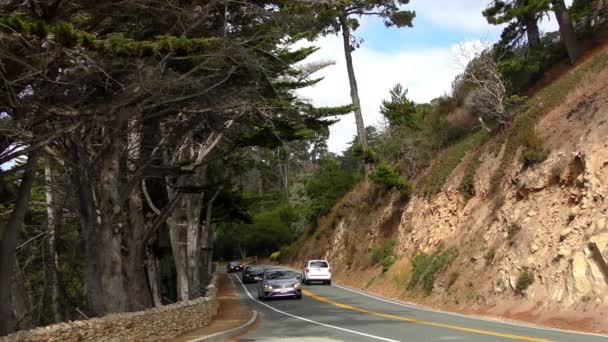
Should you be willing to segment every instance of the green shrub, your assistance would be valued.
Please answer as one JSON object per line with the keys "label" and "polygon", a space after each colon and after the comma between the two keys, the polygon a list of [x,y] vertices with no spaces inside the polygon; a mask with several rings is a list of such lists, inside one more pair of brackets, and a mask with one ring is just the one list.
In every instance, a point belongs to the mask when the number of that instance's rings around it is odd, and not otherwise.
{"label": "green shrub", "polygon": [[486,130],[481,130],[463,139],[458,143],[448,148],[436,158],[435,162],[430,166],[426,175],[421,179],[420,186],[420,190],[425,196],[430,197],[436,195],[441,189],[450,175],[460,162],[467,152],[485,143],[489,138],[489,134]]}
{"label": "green shrub", "polygon": [[549,150],[545,146],[542,140],[533,130],[529,130],[523,138],[524,151],[523,152],[521,158],[524,167],[528,167],[535,164],[543,162],[547,158],[549,154]]}
{"label": "green shrub", "polygon": [[412,258],[411,262],[413,269],[412,275],[408,284],[408,290],[414,290],[418,284],[420,279],[425,273],[429,267],[433,260],[434,255],[428,255],[422,252],[417,254]]}
{"label": "green shrub", "polygon": [[357,174],[343,168],[339,159],[331,156],[326,156],[320,161],[320,165],[316,173],[309,179],[304,188],[306,196],[310,199],[309,207],[306,216],[311,222],[315,223],[318,218],[330,212],[332,208],[339,199],[352,189],[359,179]]}
{"label": "green shrub", "polygon": [[437,275],[441,272],[454,260],[457,255],[456,249],[449,249],[442,253],[441,253],[434,259],[429,268],[422,278],[423,287],[427,295],[431,293],[434,285],[435,280]]}
{"label": "green shrub", "polygon": [[362,157],[364,163],[367,164],[373,164],[377,163],[379,159],[378,158],[377,154],[372,150],[370,149],[366,149],[368,150],[364,150]]}
{"label": "green shrub", "polygon": [[280,260],[281,254],[281,253],[282,252],[278,251],[273,253],[270,255],[270,260],[272,261],[276,261]]}
{"label": "green shrub", "polygon": [[516,50],[507,54],[500,60],[501,73],[509,86],[509,93],[514,94],[520,94],[531,88],[537,81],[541,79],[547,70],[567,56],[564,45],[551,39],[556,37],[552,33],[542,36],[542,49],[526,50],[525,52]]}
{"label": "green shrub", "polygon": [[422,286],[427,295],[431,293],[433,288],[436,277],[455,259],[458,254],[457,250],[454,248],[450,248],[446,250],[438,249],[437,251],[430,255],[423,253],[418,253],[411,261],[412,265],[414,269],[408,286],[408,290],[414,290],[420,281],[422,282]]}
{"label": "green shrub", "polygon": [[286,246],[281,247],[279,251],[278,250],[280,260],[288,260],[292,257],[294,256],[294,252],[299,248],[299,246],[303,240],[301,240],[293,243],[292,245]]}
{"label": "green shrub", "polygon": [[523,293],[530,285],[534,283],[534,278],[533,274],[529,272],[526,269],[519,274],[516,284],[516,289],[515,289],[518,294],[523,295]]}
{"label": "green shrub", "polygon": [[377,248],[375,247],[373,248],[372,249],[371,258],[372,264],[378,264],[383,258],[383,252],[381,248]]}
{"label": "green shrub", "polygon": [[374,265],[380,264],[388,257],[393,255],[394,247],[396,243],[395,240],[389,240],[381,245],[373,247],[371,253],[371,260]]}
{"label": "green shrub", "polygon": [[471,161],[467,165],[462,179],[459,188],[459,190],[462,195],[467,201],[475,195],[475,189],[474,185],[475,175],[477,171],[481,164],[480,153],[481,150],[478,149],[472,157]]}
{"label": "green shrub", "polygon": [[386,273],[395,262],[395,258],[391,255],[384,257],[381,262],[382,268],[383,273]]}
{"label": "green shrub", "polygon": [[522,161],[524,165],[524,167],[528,167],[535,164],[543,162],[548,157],[549,151],[545,149],[529,149],[525,151],[524,151],[522,155]]}
{"label": "green shrub", "polygon": [[394,188],[400,190],[404,194],[409,195],[411,188],[409,182],[401,177],[397,171],[389,165],[383,162],[377,166],[375,171],[370,175],[371,180],[375,183],[388,189],[392,189]]}

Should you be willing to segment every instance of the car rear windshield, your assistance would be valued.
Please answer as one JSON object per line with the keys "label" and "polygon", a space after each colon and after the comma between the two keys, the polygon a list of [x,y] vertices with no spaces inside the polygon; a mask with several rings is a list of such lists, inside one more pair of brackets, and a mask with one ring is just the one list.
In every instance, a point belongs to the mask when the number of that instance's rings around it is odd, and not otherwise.
{"label": "car rear windshield", "polygon": [[265,279],[269,280],[286,279],[290,279],[297,278],[299,274],[299,273],[287,270],[288,271],[276,271],[268,272]]}
{"label": "car rear windshield", "polygon": [[261,272],[263,271],[263,267],[259,266],[250,266],[245,269],[248,272]]}
{"label": "car rear windshield", "polygon": [[315,268],[328,268],[329,266],[327,262],[323,261],[314,261],[310,262],[310,267]]}
{"label": "car rear windshield", "polygon": [[236,261],[232,261],[234,262],[230,262],[231,267],[232,266],[235,266],[240,265],[240,262]]}

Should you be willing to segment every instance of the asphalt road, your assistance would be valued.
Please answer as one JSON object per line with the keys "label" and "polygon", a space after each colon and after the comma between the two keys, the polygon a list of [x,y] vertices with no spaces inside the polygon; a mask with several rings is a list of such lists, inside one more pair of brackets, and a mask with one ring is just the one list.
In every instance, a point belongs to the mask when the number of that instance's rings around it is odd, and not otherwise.
{"label": "asphalt road", "polygon": [[375,297],[368,294],[339,286],[313,285],[303,287],[303,300],[281,299],[262,302],[257,299],[257,284],[242,284],[239,273],[230,275],[239,291],[243,301],[261,314],[261,321],[258,328],[242,337],[240,341],[408,341],[422,342],[443,341],[571,341],[575,342],[608,341],[608,336],[582,334],[547,328],[540,328],[469,317],[426,309]]}

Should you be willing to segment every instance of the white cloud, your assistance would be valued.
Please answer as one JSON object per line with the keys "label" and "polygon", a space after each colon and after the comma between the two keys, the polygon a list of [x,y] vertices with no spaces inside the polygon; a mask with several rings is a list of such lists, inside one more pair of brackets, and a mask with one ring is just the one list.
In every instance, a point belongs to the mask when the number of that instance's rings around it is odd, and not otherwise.
{"label": "white cloud", "polygon": [[[402,83],[409,91],[409,97],[417,102],[425,102],[449,92],[452,80],[459,72],[460,63],[456,60],[457,44],[449,43],[442,47],[390,52],[383,52],[370,49],[364,44],[353,53],[354,66],[358,84],[365,124],[378,126],[381,118],[379,111],[382,99],[388,98],[388,91],[395,83]],[[491,0],[413,0],[408,7],[416,11],[418,20],[427,21],[434,25],[466,33],[468,44],[489,40],[502,30],[502,26],[489,25],[481,13]],[[306,61],[331,60],[337,62],[316,74],[326,78],[316,86],[300,90],[299,95],[310,99],[315,105],[322,106],[343,105],[351,102],[341,38],[337,36],[329,36],[304,45],[314,45],[322,48]],[[348,114],[330,128],[331,133],[328,143],[330,151],[338,153],[342,152],[353,138],[356,132],[354,114]],[[553,12],[541,20],[540,29],[545,32],[558,30]],[[365,19],[360,30],[365,30],[366,24]],[[416,26],[412,29],[425,29],[425,26]],[[566,0],[568,6],[573,0]]]}
{"label": "white cloud", "polygon": [[410,8],[415,10],[418,18],[424,18],[429,20],[435,24],[444,27],[452,27],[471,32],[484,32],[495,29],[489,26],[485,18],[483,17],[482,12],[490,2],[489,0],[460,0],[456,1],[452,0],[412,0]]}
{"label": "white cloud", "polygon": [[[388,91],[395,83],[402,83],[409,91],[409,97],[417,102],[427,102],[445,93],[449,92],[451,83],[458,72],[458,67],[455,62],[455,45],[442,48],[422,49],[392,53],[384,53],[368,49],[364,45],[353,53],[353,57],[364,117],[365,125],[379,125],[381,117],[379,110],[382,99],[388,98]],[[322,48],[310,57],[308,61],[325,60],[332,60],[337,63],[319,72],[317,76],[322,76],[326,78],[313,87],[303,89],[299,92],[301,96],[308,98],[316,105],[321,106],[340,105],[350,103],[350,90],[340,37],[327,37],[313,43]],[[331,151],[340,152],[344,150],[352,139],[356,132],[353,114],[347,114],[337,123],[331,127],[331,135],[328,143]]]}
{"label": "white cloud", "polygon": [[[491,0],[412,0],[408,8],[415,10],[418,18],[424,18],[439,26],[444,27],[454,28],[465,31],[486,34],[493,31],[501,31],[503,26],[497,26],[489,25],[481,13],[491,2]],[[544,32],[549,32],[556,31],[558,27],[553,13],[551,11],[541,22],[540,28]],[[573,0],[565,0],[566,6],[571,6]]]}

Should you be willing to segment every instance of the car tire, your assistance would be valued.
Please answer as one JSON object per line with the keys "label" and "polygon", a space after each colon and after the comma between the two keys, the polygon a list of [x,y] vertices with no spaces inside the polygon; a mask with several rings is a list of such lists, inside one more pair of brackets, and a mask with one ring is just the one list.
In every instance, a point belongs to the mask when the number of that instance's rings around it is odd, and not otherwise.
{"label": "car tire", "polygon": [[302,299],[302,295],[298,295],[294,298],[297,300],[301,300]]}
{"label": "car tire", "polygon": [[327,285],[331,286],[332,282],[333,281],[329,280],[327,281]]}

